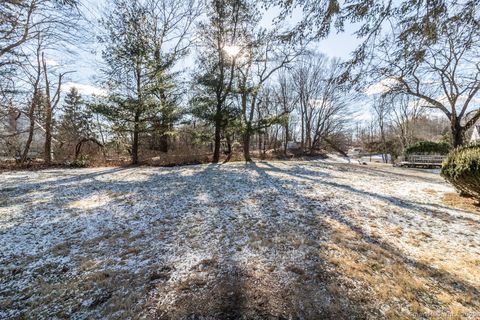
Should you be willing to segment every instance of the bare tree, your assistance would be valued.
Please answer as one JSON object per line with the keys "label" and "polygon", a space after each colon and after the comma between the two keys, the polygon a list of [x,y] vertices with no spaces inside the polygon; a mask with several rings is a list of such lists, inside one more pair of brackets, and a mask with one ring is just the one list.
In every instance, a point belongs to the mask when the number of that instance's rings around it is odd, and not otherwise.
{"label": "bare tree", "polygon": [[372,109],[375,116],[375,120],[376,124],[379,131],[382,153],[382,159],[384,163],[388,163],[389,157],[387,142],[387,128],[389,124],[392,111],[392,106],[386,101],[385,97],[379,97],[373,101]]}
{"label": "bare tree", "polygon": [[425,112],[425,108],[422,108],[420,101],[412,99],[410,96],[402,95],[396,95],[389,97],[386,102],[392,104],[391,111],[392,109],[392,120],[403,150],[415,141],[416,128],[419,123],[419,119]]}
{"label": "bare tree", "polygon": [[76,29],[78,20],[80,17],[79,13],[76,9],[77,0],[5,0],[0,3],[0,77],[4,78],[6,74],[10,74],[14,72],[23,65],[28,64],[28,54],[25,49],[30,45],[35,46],[34,42],[40,35],[45,43],[49,37],[51,46],[55,45],[62,46],[65,42],[67,34],[75,34],[75,38],[78,43],[79,32],[72,32]]}
{"label": "bare tree", "polygon": [[323,77],[320,86],[320,90],[314,102],[313,123],[312,132],[313,138],[310,148],[310,152],[319,147],[320,143],[324,140],[329,141],[328,137],[341,132],[345,129],[345,125],[349,116],[348,103],[348,92],[339,82],[339,78],[342,68],[339,60],[333,58],[325,68]]}
{"label": "bare tree", "polygon": [[[0,30],[0,57],[13,53],[18,48],[28,41],[37,37],[41,25],[51,24],[51,19],[54,13],[51,10],[55,11],[62,10],[66,7],[72,8],[79,2],[76,0],[4,0],[0,5],[0,19],[2,27]],[[36,15],[37,13],[46,12],[50,9],[50,15],[42,16]]]}
{"label": "bare tree", "polygon": [[298,63],[292,70],[292,76],[298,103],[298,112],[300,116],[301,124],[301,146],[303,150],[308,150],[312,152],[319,147],[320,143],[329,136],[344,129],[344,125],[349,111],[347,101],[348,96],[347,92],[343,86],[339,81],[338,77],[342,70],[339,60],[330,60],[323,55],[316,55],[310,55]]}
{"label": "bare tree", "polygon": [[44,127],[45,131],[44,159],[44,160],[47,165],[51,163],[52,149],[52,141],[53,119],[53,114],[60,100],[61,95],[61,91],[62,81],[66,73],[59,73],[58,77],[58,81],[56,84],[56,88],[52,96],[52,84],[49,78],[49,70],[48,70],[44,52],[42,52],[42,66],[45,84],[45,123]]}
{"label": "bare tree", "polygon": [[274,95],[275,103],[280,106],[281,112],[286,115],[283,125],[283,132],[284,136],[283,143],[283,151],[286,156],[287,153],[288,143],[291,139],[290,128],[291,124],[290,121],[291,115],[290,115],[293,111],[297,102],[297,98],[295,95],[293,88],[293,83],[290,74],[286,71],[288,70],[284,70],[279,73],[276,87],[274,87]]}
{"label": "bare tree", "polygon": [[[424,107],[439,110],[449,119],[453,145],[458,146],[464,143],[464,133],[473,126],[480,118],[480,109],[475,101],[479,94],[480,86],[480,63],[477,59],[480,55],[480,28],[474,28],[460,24],[453,20],[444,24],[436,44],[428,47],[423,44],[405,39],[400,44],[392,42],[390,38],[384,40],[375,58],[377,62],[373,70],[389,93],[403,93],[419,99]],[[415,53],[416,58],[413,62],[410,56],[411,51]],[[398,34],[395,38],[401,37]]]}
{"label": "bare tree", "polygon": [[274,33],[268,33],[264,30],[259,30],[244,53],[244,62],[238,65],[239,76],[238,89],[241,99],[242,129],[243,148],[245,161],[251,161],[250,148],[250,140],[253,133],[266,128],[285,114],[276,115],[269,117],[261,117],[259,108],[260,104],[265,102],[260,94],[266,83],[275,73],[286,66],[296,58],[300,52],[279,42]]}
{"label": "bare tree", "polygon": [[315,102],[319,94],[320,88],[320,84],[322,81],[322,72],[327,59],[324,55],[312,56],[314,55],[309,55],[299,61],[297,65],[295,65],[292,71],[292,77],[298,101],[298,106],[301,123],[301,150],[310,149],[312,145],[312,139],[311,135],[312,131],[314,114],[316,106]]}
{"label": "bare tree", "polygon": [[30,148],[31,143],[33,139],[34,131],[36,122],[35,119],[35,113],[37,106],[42,102],[39,99],[41,95],[40,93],[41,91],[40,83],[42,75],[42,61],[41,63],[42,45],[39,37],[36,50],[36,64],[32,65],[34,72],[30,77],[32,85],[32,94],[27,112],[26,113],[29,120],[28,136],[21,156],[20,163],[23,164],[26,162]]}
{"label": "bare tree", "polygon": [[[61,50],[66,53],[65,44],[73,43],[72,35],[77,43],[79,39],[77,24],[80,14],[75,8],[77,1],[73,0],[5,0],[0,5],[0,90],[1,94],[0,107],[3,107],[3,101],[15,101],[13,108],[20,114],[25,114],[28,118],[28,135],[20,157],[21,164],[26,161],[34,135],[35,126],[39,125],[37,117],[40,112],[40,108],[44,103],[43,98],[44,94],[41,82],[46,78],[45,71],[42,65],[47,62],[42,58],[42,53],[46,50]],[[24,132],[17,132],[18,135]]]}

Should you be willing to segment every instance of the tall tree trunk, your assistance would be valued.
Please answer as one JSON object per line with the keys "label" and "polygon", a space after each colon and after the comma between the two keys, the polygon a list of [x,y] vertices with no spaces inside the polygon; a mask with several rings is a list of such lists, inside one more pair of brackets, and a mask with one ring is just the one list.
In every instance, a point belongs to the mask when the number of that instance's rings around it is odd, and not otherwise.
{"label": "tall tree trunk", "polygon": [[135,72],[136,82],[136,87],[138,104],[135,110],[134,119],[134,125],[132,147],[132,164],[136,166],[139,162],[138,154],[139,144],[140,119],[143,109],[143,105],[142,82],[142,73],[141,62],[137,61]]}
{"label": "tall tree trunk", "polygon": [[306,122],[306,148],[309,148],[307,149],[312,150],[312,146],[311,129],[311,122],[310,117],[308,118]]}
{"label": "tall tree trunk", "polygon": [[266,152],[267,142],[269,141],[269,137],[268,133],[264,132],[266,133],[263,133],[263,147],[262,152],[264,158],[266,154]]}
{"label": "tall tree trunk", "polygon": [[261,154],[262,146],[262,133],[258,132],[258,151],[259,155]]}
{"label": "tall tree trunk", "polygon": [[301,146],[302,154],[305,146],[305,117],[304,113],[305,114],[303,106],[302,105],[301,111],[302,109],[301,116]]}
{"label": "tall tree trunk", "polygon": [[226,135],[227,149],[227,157],[224,162],[224,163],[229,162],[232,156],[232,151],[233,153],[232,146],[232,138],[230,134],[228,134]]}
{"label": "tall tree trunk", "polygon": [[[31,107],[28,114],[29,120],[29,126],[28,137],[25,145],[23,151],[22,156],[20,162],[23,165],[26,161],[28,157],[28,155],[31,143],[33,139],[35,123],[33,112],[34,110],[34,106],[31,106]],[[34,105],[34,103],[31,104]]]}
{"label": "tall tree trunk", "polygon": [[[52,141],[52,112],[51,105],[49,101],[47,101],[46,104],[46,111],[45,132],[45,145],[44,150],[45,154],[44,156],[45,162],[46,164],[50,164],[52,159],[51,154],[52,156],[52,147],[51,149]],[[48,100],[48,96],[47,94],[47,98]]]}
{"label": "tall tree trunk", "polygon": [[50,83],[48,77],[47,69],[45,60],[44,56],[44,52],[42,52],[42,60],[45,82],[45,91],[46,95],[45,108],[46,115],[45,124],[45,133],[44,156],[44,160],[46,164],[51,164],[51,143],[52,137],[51,132],[52,128],[52,109],[50,91]]}
{"label": "tall tree trunk", "polygon": [[46,61],[44,56],[44,52],[42,52],[42,60],[45,82],[45,90],[46,96],[45,107],[46,111],[45,130],[45,137],[44,158],[46,164],[50,164],[52,159],[51,160],[52,152],[52,137],[53,115],[53,110],[57,105],[60,99],[61,92],[62,78],[64,74],[60,74],[59,77],[56,91],[52,98],[50,90],[50,83],[48,77],[47,66]]}
{"label": "tall tree trunk", "polygon": [[226,136],[227,144],[227,154],[230,156],[232,153],[232,139],[230,135],[228,135]]}
{"label": "tall tree trunk", "polygon": [[284,153],[286,157],[287,154],[288,145],[289,137],[289,125],[287,121],[287,124],[285,126],[285,134],[284,149]]}
{"label": "tall tree trunk", "polygon": [[220,113],[221,112],[217,111],[217,116],[215,122],[215,127],[214,146],[214,151],[213,156],[212,163],[218,163],[220,159],[221,138],[221,124]]}
{"label": "tall tree trunk", "polygon": [[451,125],[452,135],[452,143],[455,148],[460,146],[464,144],[465,129],[460,124],[458,120],[458,119],[453,120]]}
{"label": "tall tree trunk", "polygon": [[382,155],[383,161],[384,163],[388,163],[388,159],[387,146],[386,139],[383,126],[381,128],[381,136],[383,153]]}
{"label": "tall tree trunk", "polygon": [[134,121],[133,139],[132,146],[132,164],[136,166],[139,162],[138,156],[139,140],[139,122],[140,118],[139,111],[136,111]]}
{"label": "tall tree trunk", "polygon": [[251,131],[248,128],[247,130],[243,136],[243,146],[244,158],[246,162],[250,162],[252,161],[250,153],[250,140],[251,136],[249,131]]}
{"label": "tall tree trunk", "polygon": [[31,143],[33,139],[35,124],[35,109],[38,102],[38,90],[41,74],[40,50],[40,44],[37,48],[36,55],[37,62],[36,77],[33,86],[33,91],[32,100],[28,111],[29,125],[29,134],[21,157],[20,164],[22,165],[26,162],[28,155]]}
{"label": "tall tree trunk", "polygon": [[273,139],[270,139],[269,146],[270,150],[271,149],[273,148],[274,152],[277,152],[277,145],[279,128],[278,125],[275,129],[275,133]]}
{"label": "tall tree trunk", "polygon": [[35,97],[37,93],[35,92],[28,112],[29,124],[29,126],[28,137],[23,150],[22,156],[20,160],[20,164],[23,165],[26,161],[27,160],[30,147],[31,143],[33,139],[35,124],[35,120],[34,115],[36,104]]}

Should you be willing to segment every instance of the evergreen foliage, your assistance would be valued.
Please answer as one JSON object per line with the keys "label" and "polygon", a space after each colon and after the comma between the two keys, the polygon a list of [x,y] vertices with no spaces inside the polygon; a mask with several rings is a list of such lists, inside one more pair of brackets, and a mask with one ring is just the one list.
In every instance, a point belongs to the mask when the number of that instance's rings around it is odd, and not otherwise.
{"label": "evergreen foliage", "polygon": [[445,155],[449,153],[451,149],[451,145],[445,142],[422,141],[421,141],[407,147],[405,151],[405,155],[420,154],[436,154]]}
{"label": "evergreen foliage", "polygon": [[177,106],[177,100],[180,94],[174,82],[175,74],[172,69],[177,61],[188,53],[189,44],[185,40],[193,20],[197,14],[193,2],[177,3],[172,0],[164,0],[161,6],[154,1],[127,0],[113,0],[112,8],[101,21],[106,33],[99,38],[105,47],[102,54],[108,67],[104,70],[110,95],[105,99],[99,99],[94,105],[94,110],[104,116],[114,124],[115,131],[130,136],[132,163],[136,164],[139,160],[138,153],[140,141],[140,134],[169,135],[174,124],[182,115]]}
{"label": "evergreen foliage", "polygon": [[[195,74],[194,82],[195,97],[191,100],[192,114],[214,126],[214,149],[213,162],[218,162],[220,155],[221,136],[226,134],[231,130],[239,116],[239,109],[234,106],[232,94],[235,86],[239,56],[249,42],[247,40],[249,29],[258,19],[256,12],[251,4],[243,0],[211,0],[208,7],[209,19],[199,25],[198,35],[200,39],[201,49],[197,63],[198,67]],[[228,48],[238,47],[238,55],[229,55]]]}
{"label": "evergreen foliage", "polygon": [[480,201],[480,144],[474,144],[454,149],[448,156],[446,160],[444,161],[441,172],[442,176],[455,187],[459,191],[474,197]]}
{"label": "evergreen foliage", "polygon": [[81,96],[76,88],[72,87],[64,99],[63,114],[61,117],[58,129],[58,136],[61,141],[66,141],[75,142],[84,137],[89,137],[92,133],[91,129],[92,117],[91,111],[86,106]]}

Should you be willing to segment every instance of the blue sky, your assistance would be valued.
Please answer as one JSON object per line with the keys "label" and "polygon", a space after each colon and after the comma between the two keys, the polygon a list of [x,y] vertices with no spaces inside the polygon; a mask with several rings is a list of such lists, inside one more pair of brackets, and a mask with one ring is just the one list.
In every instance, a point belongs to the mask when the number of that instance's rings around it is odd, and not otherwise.
{"label": "blue sky", "polygon": [[[64,82],[63,91],[67,91],[72,86],[77,87],[82,95],[100,94],[103,92],[101,87],[102,67],[101,48],[97,42],[96,39],[100,32],[98,21],[101,18],[104,7],[109,3],[107,1],[85,0],[81,0],[81,9],[84,14],[91,22],[85,27],[91,39],[90,43],[85,44],[79,41],[79,45],[71,49],[77,53],[73,55],[67,55],[58,51],[54,51],[48,52],[47,58],[50,62],[57,70],[66,71],[71,71],[75,70],[75,72],[68,75]],[[361,42],[354,34],[358,25],[350,24],[346,23],[344,32],[338,33],[334,28],[328,37],[314,44],[313,49],[330,57],[337,57],[344,60],[348,59]],[[368,121],[372,120],[372,116],[370,108],[375,89],[383,90],[377,87],[373,86],[367,89],[365,94],[355,100],[355,104],[351,106],[352,114],[352,118],[357,121]],[[278,16],[279,10],[274,8],[268,11],[264,16],[261,23],[264,27],[269,28],[273,27],[273,19]],[[297,22],[302,18],[302,11],[297,9],[283,23],[292,25]],[[195,59],[193,54],[183,61],[179,63],[179,68],[191,69],[194,65]],[[430,111],[434,114],[438,114],[440,112]]]}
{"label": "blue sky", "polygon": [[[79,87],[81,93],[85,94],[89,94],[93,92],[99,93],[99,86],[102,64],[101,49],[95,39],[99,32],[97,22],[102,14],[102,8],[105,2],[90,0],[84,0],[81,5],[81,9],[85,15],[93,22],[86,27],[93,41],[86,45],[82,45],[77,48],[77,53],[73,56],[61,56],[53,54],[50,58],[52,62],[58,64],[62,69],[73,70],[77,70],[74,74],[70,74],[64,89],[68,89],[72,85]],[[347,25],[345,31],[341,33],[332,32],[329,37],[315,44],[314,47],[317,51],[321,52],[331,57],[338,57],[344,59],[348,59],[350,54],[357,46],[361,42],[352,34],[355,30],[352,25]],[[274,9],[269,10],[264,16],[261,23],[264,27],[268,28],[272,27],[272,21],[278,14],[278,10]],[[301,19],[301,11],[296,9],[286,23],[291,25]],[[192,56],[183,61],[181,66],[192,67],[194,60]]]}

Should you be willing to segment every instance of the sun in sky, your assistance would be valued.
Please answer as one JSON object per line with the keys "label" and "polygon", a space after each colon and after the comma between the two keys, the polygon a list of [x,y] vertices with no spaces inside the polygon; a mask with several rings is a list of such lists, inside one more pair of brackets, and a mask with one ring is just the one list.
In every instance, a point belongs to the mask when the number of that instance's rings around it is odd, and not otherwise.
{"label": "sun in sky", "polygon": [[225,53],[228,53],[226,54],[232,57],[235,57],[240,53],[241,49],[239,46],[235,45],[226,45],[224,48]]}

